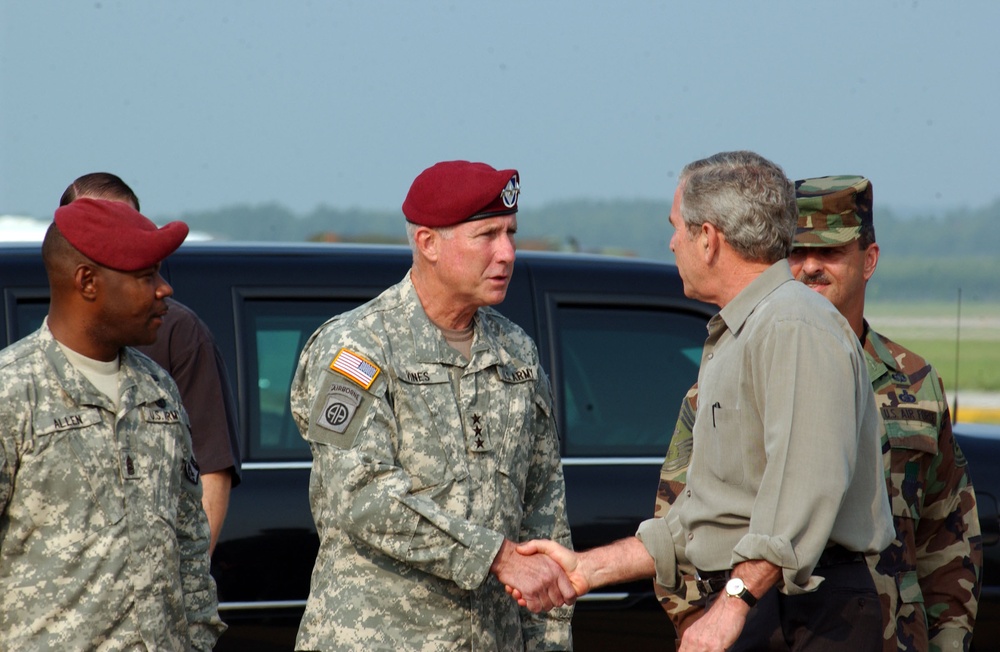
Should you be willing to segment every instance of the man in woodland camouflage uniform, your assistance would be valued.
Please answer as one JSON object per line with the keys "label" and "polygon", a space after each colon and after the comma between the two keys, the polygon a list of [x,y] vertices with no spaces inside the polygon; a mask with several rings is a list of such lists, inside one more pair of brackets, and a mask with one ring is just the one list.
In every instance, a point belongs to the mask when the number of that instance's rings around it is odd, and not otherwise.
{"label": "man in woodland camouflage uniform", "polygon": [[[309,498],[321,543],[296,644],[298,650],[349,651],[570,650],[570,622],[575,592],[559,565],[544,556],[525,557],[514,552],[514,543],[539,536],[570,544],[563,479],[549,385],[541,368],[536,347],[524,331],[489,307],[504,299],[513,269],[519,177],[516,170],[497,170],[483,163],[448,161],[430,167],[415,179],[403,205],[413,256],[413,267],[403,280],[368,303],[321,326],[304,347],[291,389],[293,415],[314,456]],[[543,616],[520,608],[505,592],[505,583],[529,595],[532,612],[557,608]]]}
{"label": "man in woodland camouflage uniform", "polygon": [[[872,384],[891,447],[886,461],[891,473],[888,483],[897,539],[878,557],[871,557],[887,621],[886,650],[897,650],[939,652],[970,649],[981,582],[982,549],[975,497],[964,457],[954,438],[942,382],[933,368],[922,358],[870,329],[863,316],[865,285],[875,271],[879,255],[872,219],[872,187],[864,177],[835,176],[796,181],[800,218],[790,263],[794,276],[831,300],[849,321],[863,343]],[[664,515],[686,484],[687,461],[691,450],[697,388],[693,388],[685,398],[662,470],[656,505],[656,514]],[[699,595],[693,582],[687,582],[687,595],[677,597],[658,590],[664,609],[681,632],[700,615]]]}
{"label": "man in woodland camouflage uniform", "polygon": [[0,650],[210,650],[226,627],[218,617],[215,584],[209,572],[209,527],[201,505],[201,484],[191,445],[189,426],[176,385],[163,369],[130,347],[154,342],[172,290],[159,274],[160,261],[180,246],[189,229],[178,221],[159,228],[126,203],[84,198],[58,209],[41,248],[51,290],[49,313],[40,329],[0,353]]}

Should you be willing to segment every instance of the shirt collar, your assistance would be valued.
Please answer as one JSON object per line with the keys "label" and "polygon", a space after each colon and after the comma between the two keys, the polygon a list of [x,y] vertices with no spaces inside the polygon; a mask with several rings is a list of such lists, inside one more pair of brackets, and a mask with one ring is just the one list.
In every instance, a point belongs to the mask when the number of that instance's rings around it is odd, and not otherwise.
{"label": "shirt collar", "polygon": [[864,335],[863,348],[866,356],[869,375],[872,380],[879,378],[887,369],[893,372],[901,371],[898,363],[880,335],[871,328],[865,319],[864,324]]}
{"label": "shirt collar", "polygon": [[782,259],[771,265],[749,284],[738,293],[717,315],[726,325],[729,330],[734,333],[738,332],[757,306],[761,302],[777,288],[787,282],[794,282],[787,259]]}

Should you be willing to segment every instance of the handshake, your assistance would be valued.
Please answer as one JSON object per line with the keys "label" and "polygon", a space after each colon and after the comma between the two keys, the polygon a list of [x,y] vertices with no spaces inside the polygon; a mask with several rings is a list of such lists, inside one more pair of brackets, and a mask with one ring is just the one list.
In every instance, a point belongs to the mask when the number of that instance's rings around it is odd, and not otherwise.
{"label": "handshake", "polygon": [[544,612],[561,606],[574,604],[577,598],[593,588],[585,570],[585,556],[572,551],[553,541],[547,540],[533,540],[517,545],[505,539],[489,570],[505,585],[507,593],[522,606],[535,613]]}

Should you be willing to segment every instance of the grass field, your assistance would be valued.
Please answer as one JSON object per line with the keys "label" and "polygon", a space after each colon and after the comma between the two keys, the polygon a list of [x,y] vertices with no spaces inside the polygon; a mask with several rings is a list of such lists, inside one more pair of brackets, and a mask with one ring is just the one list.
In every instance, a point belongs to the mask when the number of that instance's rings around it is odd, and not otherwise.
{"label": "grass field", "polygon": [[1000,304],[970,304],[962,306],[960,321],[957,306],[939,303],[881,303],[867,306],[866,315],[873,328],[917,353],[932,363],[942,378],[950,402],[956,391],[956,377],[959,396],[969,394],[986,395],[987,409],[977,409],[966,400],[964,409],[960,404],[960,420],[974,420],[1000,423]]}
{"label": "grass field", "polygon": [[866,317],[875,329],[926,358],[935,366],[948,388],[954,388],[956,377],[956,354],[958,362],[957,375],[959,389],[992,392],[1000,392],[1000,305],[988,304],[963,305],[960,321],[954,305],[926,303],[922,304],[877,304],[867,306]]}

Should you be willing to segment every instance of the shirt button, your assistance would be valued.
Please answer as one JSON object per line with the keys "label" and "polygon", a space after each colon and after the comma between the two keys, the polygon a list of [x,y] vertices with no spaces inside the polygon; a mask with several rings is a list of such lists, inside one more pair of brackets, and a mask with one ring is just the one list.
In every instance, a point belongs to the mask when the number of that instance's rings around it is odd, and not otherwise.
{"label": "shirt button", "polygon": [[691,497],[691,492],[692,491],[688,490],[686,492],[687,497]]}
{"label": "shirt button", "polygon": [[712,359],[714,355],[714,353],[710,353],[707,355],[707,359]]}
{"label": "shirt button", "polygon": [[688,540],[693,540],[694,536],[693,533],[689,533],[688,536]]}

